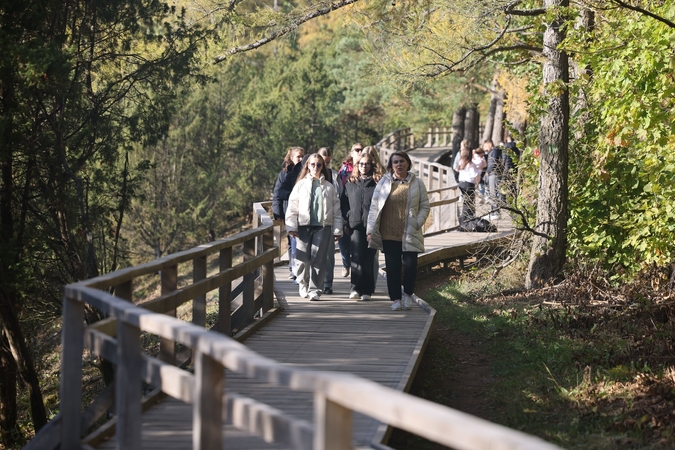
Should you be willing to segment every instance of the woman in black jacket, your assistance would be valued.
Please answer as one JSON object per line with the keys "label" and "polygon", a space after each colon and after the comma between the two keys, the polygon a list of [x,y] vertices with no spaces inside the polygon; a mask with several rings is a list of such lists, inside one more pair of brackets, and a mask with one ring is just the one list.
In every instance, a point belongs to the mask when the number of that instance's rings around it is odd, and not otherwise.
{"label": "woman in black jacket", "polygon": [[[272,205],[273,214],[275,220],[285,220],[286,211],[290,194],[296,182],[299,173],[302,168],[301,162],[304,156],[304,149],[301,147],[290,147],[287,152],[279,175],[274,187]],[[292,236],[288,235],[288,244],[290,279],[295,280],[297,274],[295,268],[295,262],[296,244],[295,240]]]}
{"label": "woman in black jacket", "polygon": [[350,234],[351,274],[351,288],[350,299],[369,300],[374,290],[374,263],[376,250],[368,248],[368,243],[366,235],[366,226],[372,197],[376,186],[381,177],[378,169],[379,165],[370,154],[364,152],[355,159],[352,173],[344,187],[341,199],[341,208],[345,226],[345,232]]}

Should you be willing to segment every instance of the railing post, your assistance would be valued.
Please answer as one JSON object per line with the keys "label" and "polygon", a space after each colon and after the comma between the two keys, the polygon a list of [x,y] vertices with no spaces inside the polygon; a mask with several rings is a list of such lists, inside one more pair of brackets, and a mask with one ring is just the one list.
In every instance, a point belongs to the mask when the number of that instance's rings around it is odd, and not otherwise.
{"label": "railing post", "polygon": [[314,450],[347,450],[352,449],[352,411],[330,400],[324,395],[320,393],[315,393],[314,404],[315,437],[314,446]]}
{"label": "railing post", "polygon": [[425,146],[426,147],[431,147],[432,145],[432,130],[433,129],[429,128],[427,134],[427,142]]}
{"label": "railing post", "polygon": [[[219,288],[219,322],[218,331],[226,336],[230,336],[231,330],[231,304],[232,300],[231,296],[232,292],[231,286],[231,282],[228,282]],[[220,251],[219,260],[219,267],[221,272],[232,267],[232,248],[230,247]]]}
{"label": "railing post", "polygon": [[[272,309],[274,300],[273,294],[274,284],[274,266],[273,261],[271,261],[262,266],[263,307],[263,311],[266,312]],[[274,248],[273,230],[270,230],[263,235],[263,252],[268,250]]]}
{"label": "railing post", "polygon": [[[169,294],[177,289],[177,264],[161,270],[161,295]],[[176,361],[176,350],[175,341],[171,339],[161,338],[160,343],[160,360],[175,365]],[[168,316],[176,317],[176,309],[166,312]]]}
{"label": "railing post", "polygon": [[61,438],[61,450],[80,450],[81,424],[82,378],[82,357],[84,345],[84,304],[79,301],[64,296],[63,303],[62,348],[60,397],[60,411],[62,415]]}
{"label": "railing post", "polygon": [[435,127],[435,133],[434,146],[437,147],[439,146],[439,140],[440,142],[439,135],[439,127]]}
{"label": "railing post", "polygon": [[[196,325],[204,327],[206,322],[206,295],[205,294],[196,297],[193,301],[192,316],[192,322]],[[207,256],[201,256],[193,260],[193,283],[206,279],[207,267]]]}
{"label": "railing post", "polygon": [[203,353],[201,348],[197,346],[195,357],[195,392],[193,408],[193,450],[221,450],[223,446],[223,401],[225,374],[224,368],[220,362]]}
{"label": "railing post", "polygon": [[448,132],[447,127],[444,127],[443,130],[443,138],[442,147],[446,147],[447,146],[447,142]]}
{"label": "railing post", "polygon": [[[243,302],[242,306],[246,324],[252,322],[255,312],[254,300],[255,288],[255,272],[249,272],[243,276]],[[243,243],[243,261],[245,262],[255,257],[256,245],[256,239],[249,239]]]}
{"label": "railing post", "polygon": [[121,318],[117,320],[117,337],[118,341],[117,350],[116,404],[117,410],[116,444],[118,450],[135,450],[141,448],[141,402],[142,398],[141,387],[141,365],[142,361],[140,339],[140,329],[123,321]]}
{"label": "railing post", "polygon": [[415,146],[414,134],[412,132],[412,128],[410,131],[410,137],[409,135],[410,143],[410,149],[413,149]]}

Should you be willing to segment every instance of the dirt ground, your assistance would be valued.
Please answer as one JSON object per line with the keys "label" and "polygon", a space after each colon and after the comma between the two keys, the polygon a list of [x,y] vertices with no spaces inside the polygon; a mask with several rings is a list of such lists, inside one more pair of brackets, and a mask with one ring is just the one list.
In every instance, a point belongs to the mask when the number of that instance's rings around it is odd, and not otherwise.
{"label": "dirt ground", "polygon": [[[431,335],[410,391],[412,395],[427,398],[450,407],[488,420],[497,413],[498,408],[486,394],[494,382],[491,372],[488,357],[479,350],[476,342],[458,330],[441,328],[437,324]],[[391,435],[388,445],[398,450],[427,450],[446,449],[447,447],[423,439],[396,428]],[[447,275],[442,276],[421,277],[418,283],[419,296],[424,299],[424,292],[447,282]]]}

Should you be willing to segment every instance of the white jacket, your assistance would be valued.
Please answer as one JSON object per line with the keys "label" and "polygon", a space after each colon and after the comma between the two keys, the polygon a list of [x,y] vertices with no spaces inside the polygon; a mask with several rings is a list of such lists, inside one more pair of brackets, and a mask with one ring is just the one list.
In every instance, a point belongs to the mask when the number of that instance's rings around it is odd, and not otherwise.
{"label": "white jacket", "polygon": [[[402,251],[421,252],[425,251],[422,228],[430,212],[430,208],[427,191],[423,181],[410,172],[408,178],[409,186],[407,208],[408,212],[405,221],[402,247]],[[382,238],[379,230],[382,209],[391,191],[394,176],[390,173],[386,173],[377,185],[374,192],[369,212],[366,233],[371,235],[369,247],[383,250]]]}
{"label": "white jacket", "polygon": [[458,153],[453,163],[453,170],[459,173],[458,182],[467,182],[477,184],[480,182],[480,177],[482,173],[482,169],[486,167],[486,163],[485,158],[474,154],[471,161],[461,170],[459,170],[460,153]]}
{"label": "white jacket", "polygon": [[[299,226],[310,226],[310,209],[312,182],[312,175],[308,173],[305,178],[297,182],[290,194],[285,218],[285,222],[287,231],[297,231]],[[334,186],[330,183],[326,181],[322,174],[320,180],[323,196],[323,217],[322,226],[332,226],[334,236],[342,236],[342,218],[339,200]]]}

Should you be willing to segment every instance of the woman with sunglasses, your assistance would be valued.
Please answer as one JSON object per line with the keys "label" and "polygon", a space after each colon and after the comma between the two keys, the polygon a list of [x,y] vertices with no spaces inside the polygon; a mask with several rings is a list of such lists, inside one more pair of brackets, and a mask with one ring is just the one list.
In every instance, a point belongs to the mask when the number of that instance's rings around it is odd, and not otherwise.
{"label": "woman with sunglasses", "polygon": [[342,219],[337,192],[332,184],[326,180],[327,168],[321,155],[315,153],[307,157],[296,183],[290,195],[285,221],[287,231],[297,240],[296,261],[297,277],[296,281],[299,285],[299,293],[301,297],[316,301],[320,299],[327,263],[327,253],[330,241],[339,238],[342,234]]}
{"label": "woman with sunglasses", "polygon": [[371,155],[363,152],[354,159],[353,171],[346,184],[341,199],[341,207],[345,232],[350,235],[351,277],[351,286],[350,299],[370,300],[375,287],[374,276],[375,249],[368,248],[368,243],[366,233],[366,226],[372,198],[376,186],[381,177],[376,161]]}
{"label": "woman with sunglasses", "polygon": [[[424,239],[422,228],[430,211],[427,191],[423,182],[410,171],[412,163],[408,155],[404,152],[397,151],[390,156],[386,173],[376,186],[369,211],[366,231],[370,247],[382,250],[385,256],[388,294],[392,302],[391,310],[411,309],[412,299],[416,278],[418,253],[424,252]],[[401,287],[401,271],[402,267],[404,272],[403,279],[403,293]]]}

